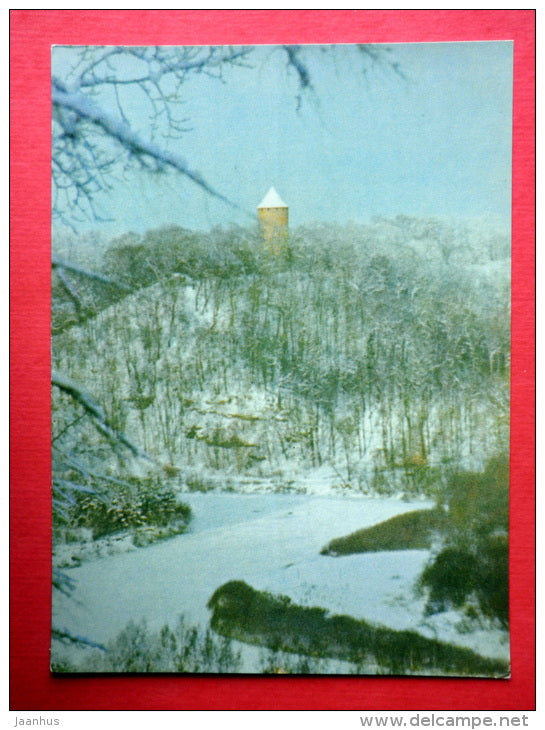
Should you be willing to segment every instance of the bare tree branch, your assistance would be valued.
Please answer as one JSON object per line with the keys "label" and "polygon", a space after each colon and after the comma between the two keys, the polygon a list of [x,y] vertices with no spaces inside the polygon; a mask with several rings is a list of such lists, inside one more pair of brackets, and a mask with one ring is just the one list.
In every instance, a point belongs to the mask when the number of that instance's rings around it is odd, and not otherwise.
{"label": "bare tree branch", "polygon": [[[74,113],[77,117],[79,122],[87,121],[99,128],[110,138],[116,141],[145,167],[147,159],[156,163],[156,169],[161,170],[170,167],[188,178],[210,195],[239,210],[243,210],[239,205],[212,187],[207,182],[197,171],[191,170],[187,162],[180,156],[160,147],[152,142],[141,138],[125,121],[116,119],[97,106],[88,98],[81,94],[65,92],[62,88],[62,83],[54,79],[53,84],[52,99],[54,107],[58,110],[62,110]],[[93,178],[89,178],[83,186],[91,182]],[[82,167],[85,165],[79,160]]]}
{"label": "bare tree branch", "polygon": [[[81,646],[99,649],[104,652],[108,651],[106,647],[101,644],[86,638],[72,633],[65,629],[63,631],[52,627],[52,638],[59,641],[64,644]],[[60,586],[58,590],[61,590]]]}
{"label": "bare tree branch", "polygon": [[116,281],[108,277],[92,272],[60,259],[59,257],[52,255],[52,267],[63,270],[63,269],[92,280],[97,281],[108,286],[114,287],[122,290],[128,292],[132,291],[131,288],[124,284]]}
{"label": "bare tree branch", "polygon": [[[248,47],[119,47],[104,48],[82,47],[72,69],[61,78],[54,76],[52,90],[53,112],[53,156],[54,214],[66,223],[68,208],[70,217],[82,216],[99,219],[94,202],[95,194],[111,189],[110,180],[116,166],[125,155],[127,163],[135,163],[154,172],[171,169],[186,177],[212,197],[237,210],[242,210],[239,205],[214,187],[180,155],[163,144],[157,144],[152,137],[156,131],[173,140],[187,130],[187,120],[176,118],[172,110],[182,102],[181,88],[190,74],[201,74],[222,80],[224,67],[246,65],[246,60],[252,49]],[[134,90],[146,99],[150,106],[148,130],[144,133],[135,131],[141,120],[128,113],[130,105],[124,89]]]}
{"label": "bare tree branch", "polygon": [[115,429],[109,422],[101,406],[77,384],[60,374],[52,372],[52,384],[70,396],[76,402],[83,407],[86,412],[90,416],[99,432],[111,439],[120,443],[127,448],[136,456],[151,460],[151,458],[130,441],[126,436]]}
{"label": "bare tree branch", "polygon": [[285,45],[283,46],[288,58],[288,67],[293,67],[298,75],[299,89],[299,93],[296,98],[297,100],[297,110],[299,110],[302,102],[302,94],[308,89],[312,89],[311,77],[307,67],[305,65],[301,60],[300,55],[301,47],[297,45]]}

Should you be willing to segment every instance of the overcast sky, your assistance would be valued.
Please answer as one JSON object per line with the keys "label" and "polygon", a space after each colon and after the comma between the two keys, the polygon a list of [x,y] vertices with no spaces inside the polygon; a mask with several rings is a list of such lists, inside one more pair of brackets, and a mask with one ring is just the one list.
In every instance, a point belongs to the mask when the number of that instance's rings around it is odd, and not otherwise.
{"label": "overcast sky", "polygon": [[[388,67],[372,66],[365,75],[351,46],[337,46],[333,55],[311,46],[304,50],[314,89],[303,96],[299,110],[297,76],[286,68],[285,55],[273,46],[258,48],[252,56],[252,68],[227,70],[224,83],[200,75],[183,85],[183,115],[191,129],[168,146],[184,157],[212,186],[252,213],[272,184],[290,208],[290,225],[319,221],[367,221],[373,216],[416,215],[453,219],[482,218],[507,231],[510,226],[512,43],[506,42],[392,45],[389,57],[402,68],[404,79]],[[247,216],[212,198],[178,175],[151,176],[139,171],[122,175],[113,192],[96,200],[100,210],[112,221],[85,225],[111,235],[131,231],[141,232],[167,224],[202,229],[231,223],[248,224]],[[62,77],[69,65],[67,53],[53,53],[54,71]],[[142,107],[144,129],[147,111]]]}

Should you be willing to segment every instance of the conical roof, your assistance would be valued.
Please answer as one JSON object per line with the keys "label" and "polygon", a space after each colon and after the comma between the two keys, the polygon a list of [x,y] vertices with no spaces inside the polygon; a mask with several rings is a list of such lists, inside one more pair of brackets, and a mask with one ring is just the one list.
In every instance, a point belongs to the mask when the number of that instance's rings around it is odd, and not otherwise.
{"label": "conical roof", "polygon": [[286,208],[288,207],[282,200],[276,191],[274,187],[271,187],[257,208]]}

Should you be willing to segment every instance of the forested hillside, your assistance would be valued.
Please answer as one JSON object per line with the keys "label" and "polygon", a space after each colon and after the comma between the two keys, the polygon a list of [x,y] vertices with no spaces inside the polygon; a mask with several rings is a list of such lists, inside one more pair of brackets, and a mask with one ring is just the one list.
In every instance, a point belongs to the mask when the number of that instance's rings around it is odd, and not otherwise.
{"label": "forested hillside", "polygon": [[432,219],[400,217],[360,224],[306,226],[292,231],[287,258],[264,254],[257,232],[251,229],[217,229],[205,234],[172,227],[114,239],[103,257],[86,261],[104,280],[91,280],[60,268],[54,273],[53,366],[103,406],[107,423],[145,451],[151,460],[126,461],[126,454],[115,454],[85,416],[80,403],[54,388],[54,446],[96,465],[114,477],[160,468],[180,489],[309,490],[337,487],[369,493],[434,494],[443,475],[454,468],[482,469],[489,458],[508,452],[509,318],[509,239],[479,226],[451,226]]}

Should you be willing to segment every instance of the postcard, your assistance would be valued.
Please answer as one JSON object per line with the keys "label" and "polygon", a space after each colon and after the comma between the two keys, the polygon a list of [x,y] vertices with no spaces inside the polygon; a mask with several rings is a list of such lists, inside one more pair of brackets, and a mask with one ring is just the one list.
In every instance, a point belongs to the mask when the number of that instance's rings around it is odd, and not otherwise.
{"label": "postcard", "polygon": [[52,320],[53,600],[51,670],[56,673],[161,673],[438,676],[507,678],[510,674],[508,555],[509,495],[512,91],[513,44],[507,41],[441,43],[231,46],[54,46],[52,50]]}

